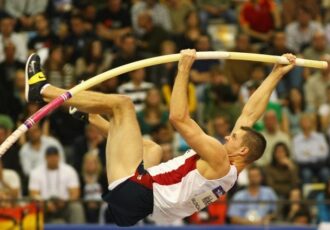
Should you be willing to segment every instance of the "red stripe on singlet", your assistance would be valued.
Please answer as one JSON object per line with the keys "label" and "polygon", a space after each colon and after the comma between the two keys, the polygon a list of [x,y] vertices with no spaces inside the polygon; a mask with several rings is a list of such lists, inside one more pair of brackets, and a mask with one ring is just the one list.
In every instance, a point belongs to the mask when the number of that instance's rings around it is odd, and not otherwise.
{"label": "red stripe on singlet", "polygon": [[161,185],[170,185],[179,183],[189,172],[196,169],[196,163],[199,158],[197,154],[195,154],[185,160],[184,164],[179,167],[178,168],[171,171],[152,176],[153,181]]}

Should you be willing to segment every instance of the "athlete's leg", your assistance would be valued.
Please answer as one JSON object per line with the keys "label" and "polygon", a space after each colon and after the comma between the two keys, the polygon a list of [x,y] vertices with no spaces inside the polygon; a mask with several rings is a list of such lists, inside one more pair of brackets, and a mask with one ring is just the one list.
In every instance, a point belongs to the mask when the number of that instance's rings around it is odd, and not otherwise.
{"label": "athlete's leg", "polygon": [[[85,91],[78,93],[65,104],[67,105],[76,107],[80,110],[89,113],[106,114],[111,115],[111,119],[109,127],[111,134],[108,138],[107,142],[106,157],[107,173],[109,183],[127,176],[132,175],[142,160],[143,154],[143,148],[142,139],[133,104],[129,98],[121,95],[106,95],[98,93]],[[40,57],[33,53],[29,58],[26,65],[26,86],[25,95],[28,101],[39,101],[44,100],[48,101],[57,97],[65,92],[64,90],[51,86],[46,87],[47,78],[42,72],[40,66]]]}
{"label": "athlete's leg", "polygon": [[[147,139],[143,139],[143,160],[145,168],[148,168],[157,165],[161,162],[163,156],[163,152],[161,147],[157,144],[151,140]],[[89,114],[88,121],[100,131],[102,135],[106,137],[112,133],[109,133],[109,124],[108,120],[107,120],[101,116],[96,114]]]}
{"label": "athlete's leg", "polygon": [[[79,110],[87,113],[108,114],[112,114],[114,108],[118,107],[122,107],[129,100],[126,96],[114,94],[109,94],[107,95],[99,93],[88,91],[83,91],[76,94],[69,100],[64,103],[64,105],[69,106],[74,106]],[[43,100],[48,102],[66,92],[66,90],[52,86],[53,85],[48,85],[42,92]]]}
{"label": "athlete's leg", "polygon": [[159,145],[152,141],[147,139],[143,139],[143,159],[144,165],[146,169],[156,165],[160,164],[163,157],[163,151],[160,145]]}
{"label": "athlete's leg", "polygon": [[[75,107],[84,112],[91,113],[106,114],[111,115],[109,126],[109,132],[106,150],[106,160],[107,174],[109,183],[133,174],[143,158],[143,142],[136,116],[134,105],[128,97],[120,95],[108,95],[92,92],[85,91],[78,93],[65,103],[66,105]],[[42,95],[46,101],[48,101],[57,97],[66,91],[52,86],[48,86],[43,90]]]}

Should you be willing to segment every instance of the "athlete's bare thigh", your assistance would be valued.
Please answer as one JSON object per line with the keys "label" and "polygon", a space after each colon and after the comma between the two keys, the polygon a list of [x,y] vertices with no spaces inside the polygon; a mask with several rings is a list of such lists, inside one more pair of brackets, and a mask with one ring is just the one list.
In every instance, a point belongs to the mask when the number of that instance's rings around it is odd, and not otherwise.
{"label": "athlete's bare thigh", "polygon": [[130,100],[125,100],[122,105],[117,107],[113,108],[113,115],[110,121],[110,125],[108,138],[106,150],[107,154],[107,174],[109,183],[129,176],[133,174],[141,162],[143,158],[143,142],[142,137],[138,123],[136,117],[134,106]]}

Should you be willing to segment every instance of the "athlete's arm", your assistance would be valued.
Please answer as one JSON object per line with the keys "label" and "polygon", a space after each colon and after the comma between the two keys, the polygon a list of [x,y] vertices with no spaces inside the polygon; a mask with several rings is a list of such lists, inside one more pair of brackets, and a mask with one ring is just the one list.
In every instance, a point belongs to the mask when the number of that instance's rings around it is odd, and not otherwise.
{"label": "athlete's arm", "polygon": [[242,126],[246,126],[250,127],[258,120],[259,120],[262,115],[265,111],[271,95],[273,91],[282,77],[294,67],[295,60],[295,56],[291,54],[285,54],[284,56],[289,60],[291,64],[287,65],[283,65],[277,64],[274,67],[272,71],[268,76],[262,83],[258,89],[253,93],[244,107],[241,115],[237,121],[233,130],[233,132],[238,129]]}
{"label": "athlete's arm", "polygon": [[[196,50],[183,50],[178,66],[178,72],[175,81],[171,97],[170,108],[170,120],[172,124],[183,137],[190,147],[195,150],[197,154],[210,165],[212,169],[217,170],[221,168],[224,170],[229,170],[229,163],[227,154],[221,154],[221,152],[225,153],[223,145],[219,142],[206,134],[190,116],[189,111],[187,89],[188,91],[189,71],[195,59],[196,54]],[[227,167],[218,167],[223,165],[227,163]]]}
{"label": "athlete's arm", "polygon": [[100,133],[101,131],[102,136],[107,137],[109,133],[109,121],[108,121],[100,115],[96,114],[89,114],[88,119],[89,123],[96,127],[99,131]]}

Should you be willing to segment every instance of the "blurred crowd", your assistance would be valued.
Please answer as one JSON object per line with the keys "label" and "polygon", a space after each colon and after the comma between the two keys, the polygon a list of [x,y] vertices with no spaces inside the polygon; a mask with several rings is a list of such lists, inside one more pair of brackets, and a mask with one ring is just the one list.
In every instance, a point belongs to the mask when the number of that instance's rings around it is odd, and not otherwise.
{"label": "blurred crowd", "polygon": [[[68,89],[96,75],[119,66],[150,57],[175,53],[186,48],[194,48],[198,51],[222,50],[280,55],[292,52],[299,57],[330,62],[330,0],[105,0],[0,0],[0,144],[23,122],[40,108],[38,104],[26,103],[24,91],[24,68],[28,55],[35,52],[41,56],[43,69],[51,84]],[[263,133],[267,141],[267,147],[263,157],[240,175],[237,185],[228,195],[201,212],[186,219],[184,223],[203,224],[207,223],[264,224],[280,222],[306,224],[330,220],[330,204],[323,201],[330,199],[330,159],[329,155],[330,121],[330,67],[322,70],[297,67],[283,78],[273,94],[263,117],[253,128]],[[0,207],[9,207],[16,204],[3,200],[27,197],[45,202],[44,207],[46,222],[95,223],[106,222],[106,207],[102,202],[101,195],[107,188],[105,168],[105,140],[95,127],[73,118],[68,112],[68,108],[63,107],[53,112],[32,128],[2,157],[0,165]],[[271,70],[272,66],[261,63],[241,61],[205,60],[195,62],[192,68],[188,90],[190,113],[206,132],[224,143],[248,98],[255,91]],[[168,123],[168,109],[171,92],[176,73],[176,63],[167,63],[162,65],[136,70],[106,81],[92,88],[96,92],[126,94],[133,100],[142,134],[162,146],[164,153],[163,162],[184,153],[189,147]],[[210,25],[220,25],[236,28],[232,47],[226,47],[210,29]],[[316,202],[313,209],[302,201],[309,198],[302,190],[305,186],[317,183],[321,189],[312,197]],[[280,205],[281,199],[291,201]],[[270,203],[258,203],[264,200]],[[153,220],[144,220],[149,224]]]}

